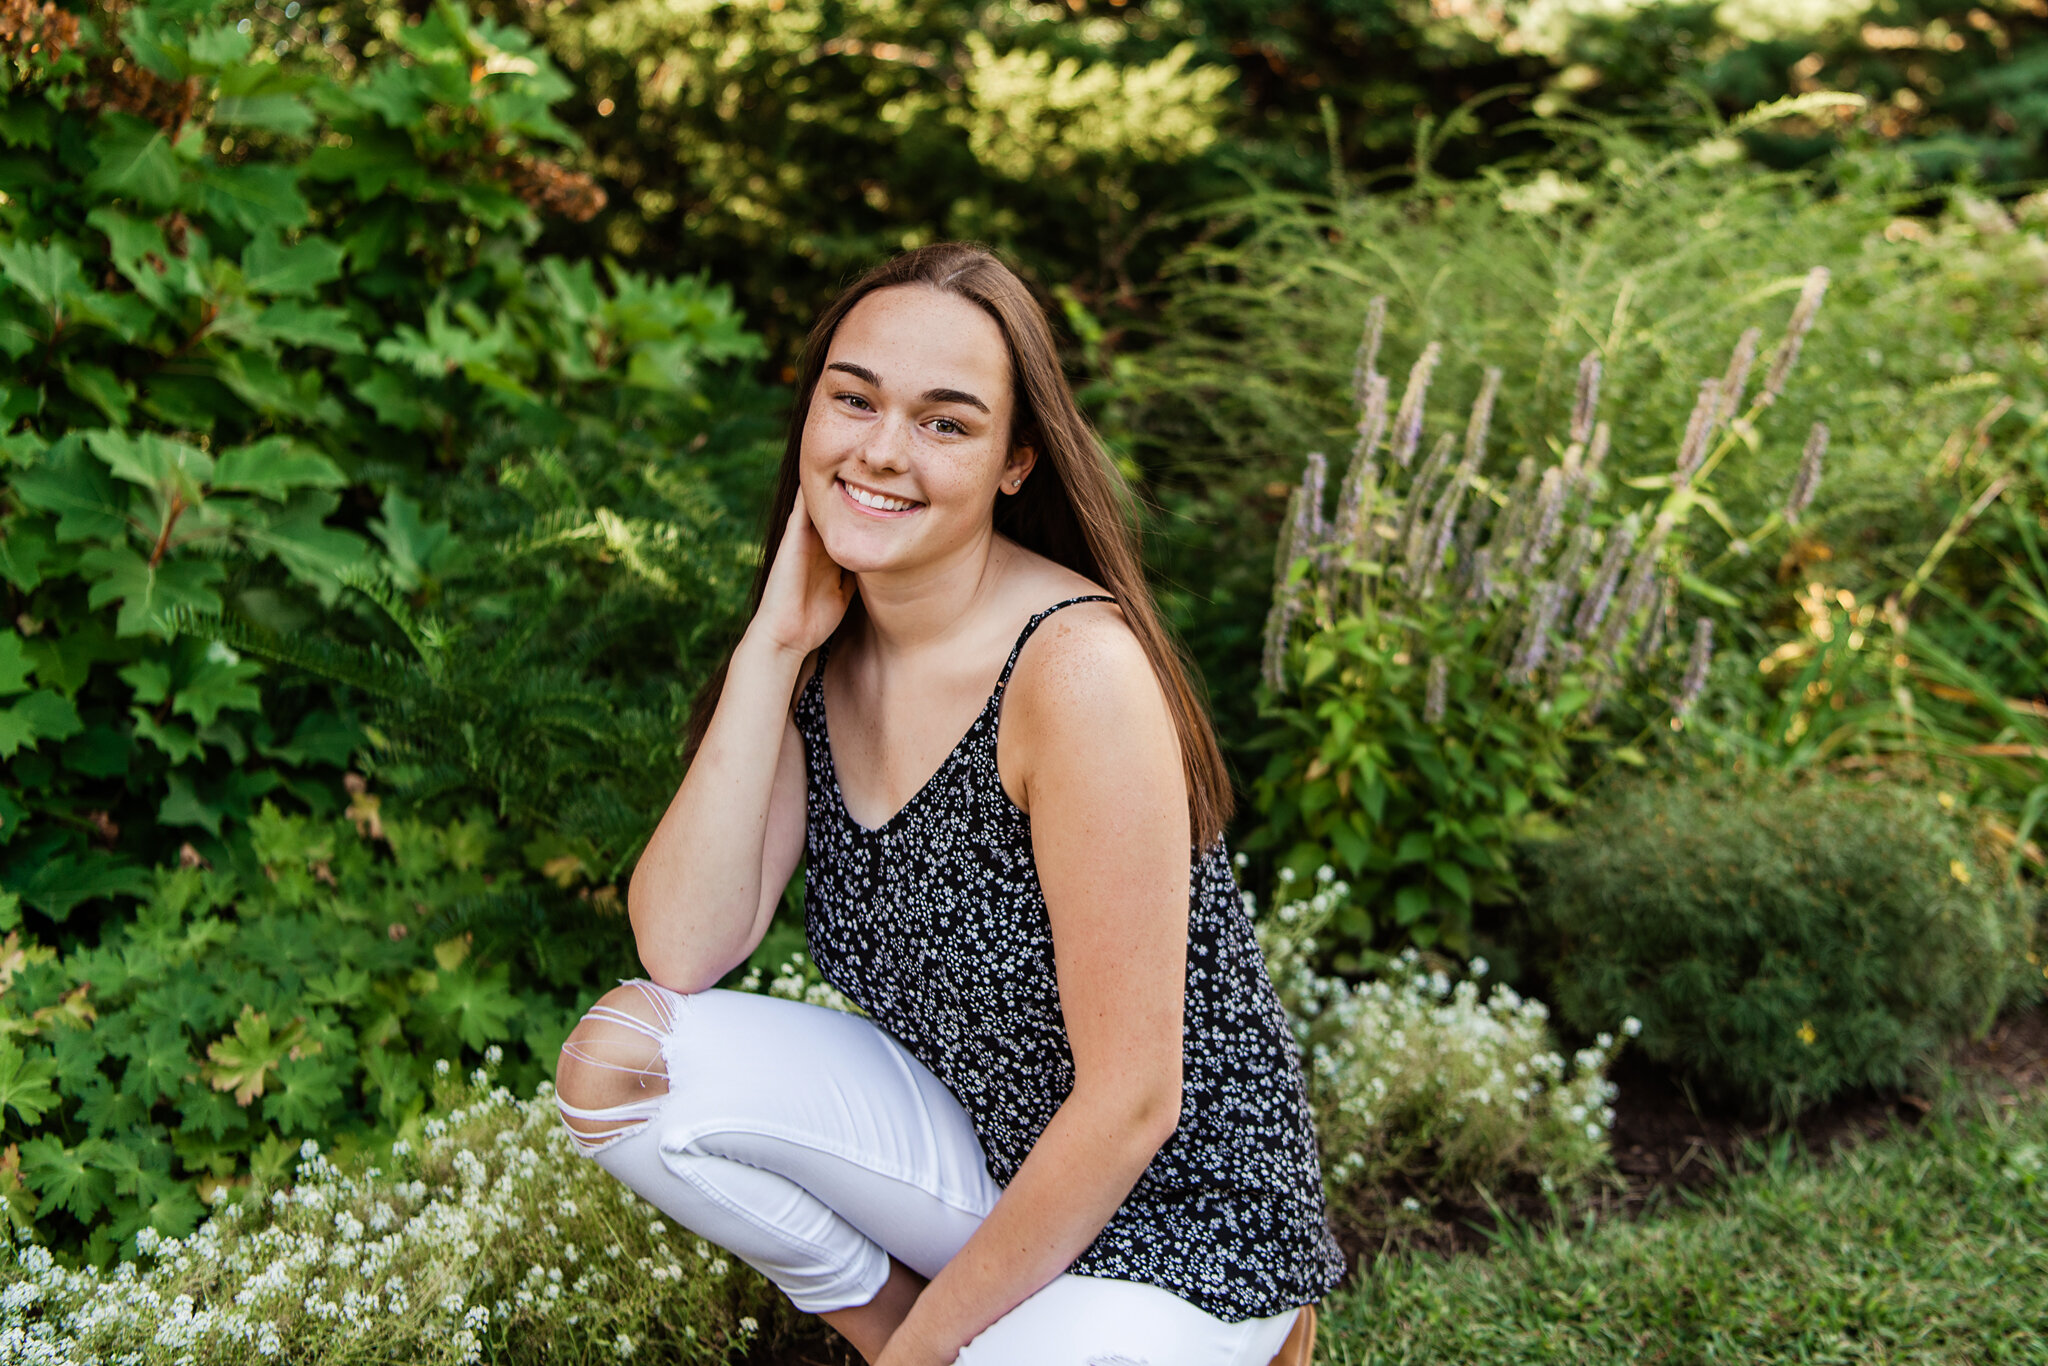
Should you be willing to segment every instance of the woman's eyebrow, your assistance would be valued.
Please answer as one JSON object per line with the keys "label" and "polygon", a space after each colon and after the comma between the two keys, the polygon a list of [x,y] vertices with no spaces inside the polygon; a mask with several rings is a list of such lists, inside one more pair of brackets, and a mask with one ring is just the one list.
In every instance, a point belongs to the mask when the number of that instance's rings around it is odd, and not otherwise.
{"label": "woman's eyebrow", "polygon": [[[955,402],[971,406],[986,414],[991,413],[988,405],[972,393],[950,388],[932,388],[922,395],[923,402]],[[827,364],[826,369],[843,371],[878,389],[883,387],[879,376],[865,367],[849,361],[834,361]]]}

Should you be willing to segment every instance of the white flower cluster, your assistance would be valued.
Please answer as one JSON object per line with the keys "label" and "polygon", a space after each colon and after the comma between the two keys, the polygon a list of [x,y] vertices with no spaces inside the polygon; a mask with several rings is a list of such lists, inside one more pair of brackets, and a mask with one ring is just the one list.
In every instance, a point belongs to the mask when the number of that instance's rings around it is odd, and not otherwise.
{"label": "white flower cluster", "polygon": [[770,995],[858,1015],[865,1014],[852,1001],[825,981],[813,962],[803,952],[796,952],[777,968],[773,977],[764,979],[760,967],[750,968],[738,985],[739,990]]}
{"label": "white flower cluster", "polygon": [[1486,975],[1486,960],[1473,959],[1470,978],[1455,980],[1411,949],[1395,959],[1389,975],[1357,985],[1315,970],[1316,941],[1350,891],[1324,868],[1308,898],[1282,901],[1259,928],[1267,962],[1303,1047],[1331,1192],[1373,1204],[1397,1178],[1418,1191],[1445,1193],[1518,1175],[1532,1177],[1547,1190],[1573,1187],[1607,1166],[1614,1086],[1604,1076],[1615,1042],[1605,1034],[1567,1060],[1554,1040],[1546,1007],[1501,984],[1484,993],[1475,978]]}
{"label": "white flower cluster", "polygon": [[118,1362],[147,1366],[281,1361],[462,1363],[480,1361],[610,1361],[638,1346],[674,1362],[722,1362],[756,1331],[777,1300],[763,1281],[702,1250],[689,1256],[684,1234],[573,1148],[545,1084],[533,1100],[519,1100],[478,1072],[454,1098],[461,1103],[420,1125],[421,1142],[394,1144],[391,1161],[402,1171],[346,1173],[307,1141],[292,1186],[224,1205],[186,1239],[137,1234],[138,1258],[107,1271],[70,1268],[32,1242],[0,1246],[0,1364]]}

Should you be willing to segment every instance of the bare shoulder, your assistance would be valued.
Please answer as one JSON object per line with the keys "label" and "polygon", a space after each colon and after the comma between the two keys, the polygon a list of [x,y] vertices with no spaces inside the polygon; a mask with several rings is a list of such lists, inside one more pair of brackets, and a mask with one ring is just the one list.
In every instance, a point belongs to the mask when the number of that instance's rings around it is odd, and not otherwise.
{"label": "bare shoulder", "polygon": [[1051,734],[1070,740],[1098,735],[1108,737],[1156,718],[1163,723],[1167,718],[1165,698],[1148,654],[1115,602],[1081,602],[1066,607],[1043,620],[1020,654],[1004,704],[1028,735]]}

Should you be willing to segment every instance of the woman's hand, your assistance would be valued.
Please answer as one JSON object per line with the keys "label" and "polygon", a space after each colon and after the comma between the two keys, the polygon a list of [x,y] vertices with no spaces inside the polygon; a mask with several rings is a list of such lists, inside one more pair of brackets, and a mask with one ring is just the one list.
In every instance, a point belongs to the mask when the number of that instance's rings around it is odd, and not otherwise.
{"label": "woman's hand", "polygon": [[765,642],[803,657],[819,647],[839,625],[854,596],[856,580],[833,560],[809,518],[804,498],[798,493],[748,634],[760,631]]}

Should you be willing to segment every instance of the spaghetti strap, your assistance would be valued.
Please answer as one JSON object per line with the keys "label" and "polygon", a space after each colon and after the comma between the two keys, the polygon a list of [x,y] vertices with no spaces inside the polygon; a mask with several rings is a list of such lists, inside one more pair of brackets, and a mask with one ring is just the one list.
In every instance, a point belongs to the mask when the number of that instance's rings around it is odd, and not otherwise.
{"label": "spaghetti strap", "polygon": [[1025,644],[1041,623],[1052,614],[1069,606],[1085,602],[1116,602],[1114,596],[1099,594],[1076,596],[1056,603],[1033,615],[1023,628],[1009,656],[996,684],[995,691],[998,695],[1003,691]]}

